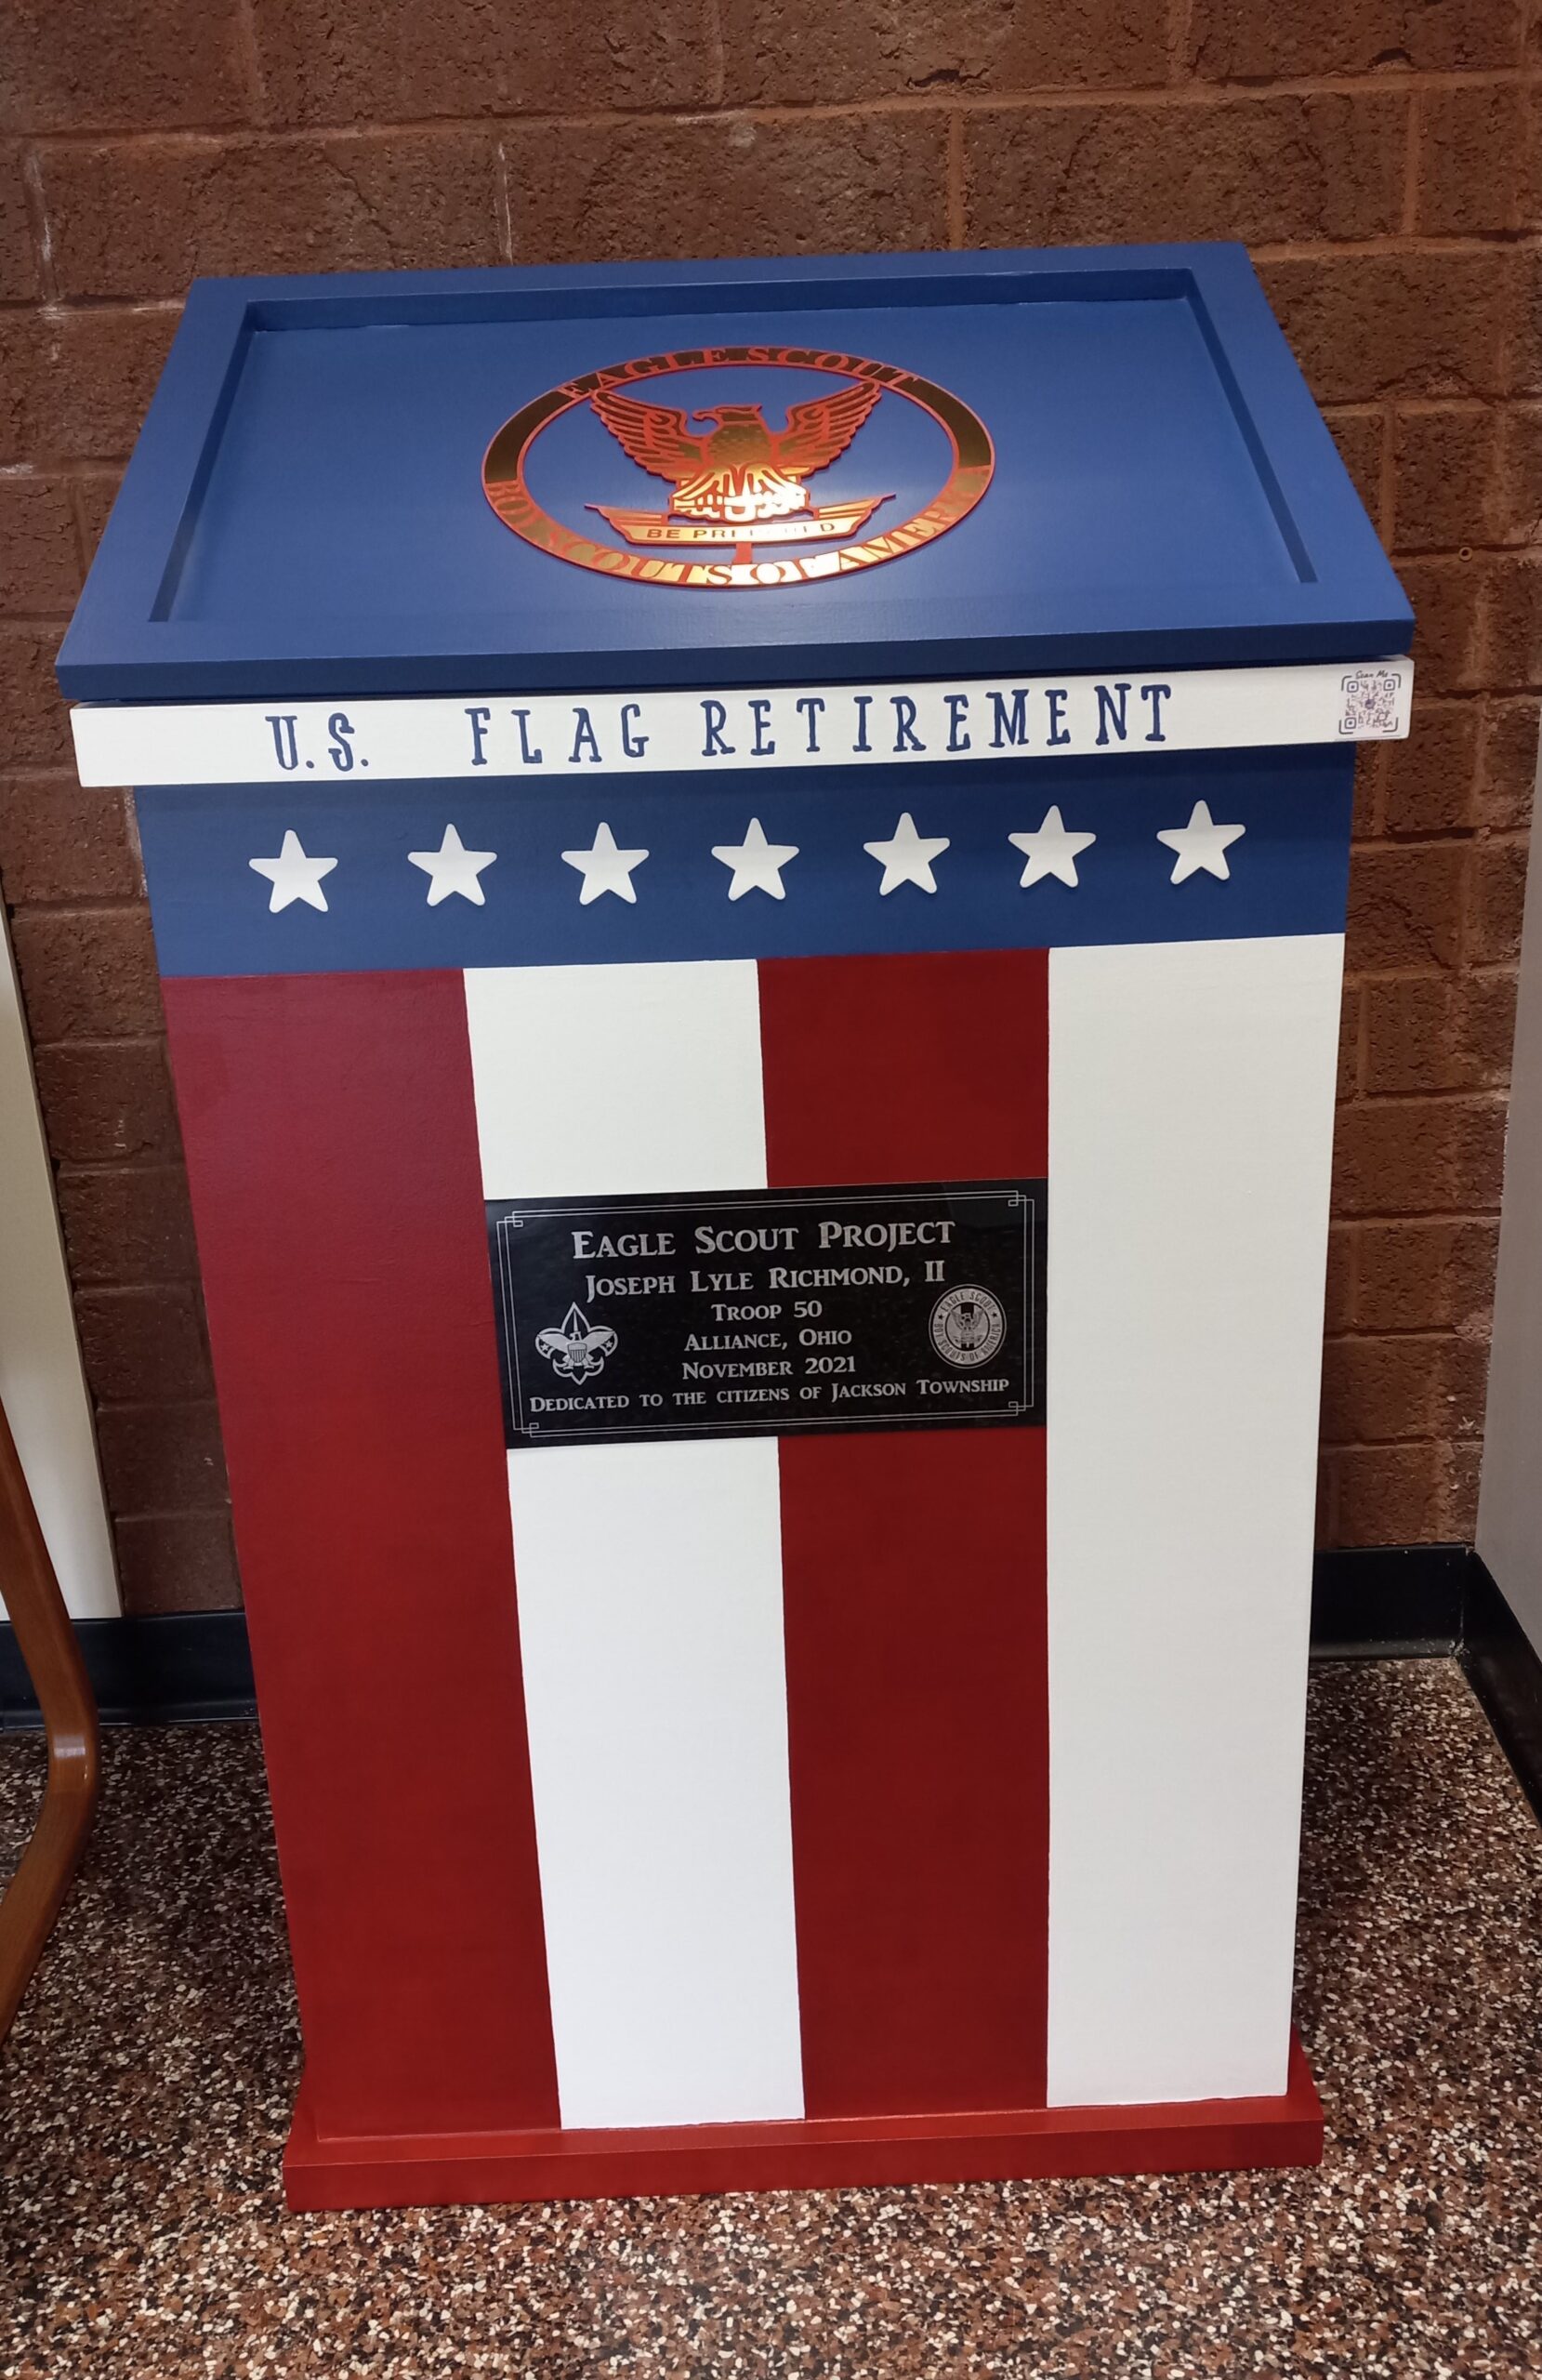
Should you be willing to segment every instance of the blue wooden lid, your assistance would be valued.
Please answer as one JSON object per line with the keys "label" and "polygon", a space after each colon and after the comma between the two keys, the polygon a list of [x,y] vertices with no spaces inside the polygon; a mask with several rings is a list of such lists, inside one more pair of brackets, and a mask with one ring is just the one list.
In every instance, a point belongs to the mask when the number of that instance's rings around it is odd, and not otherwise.
{"label": "blue wooden lid", "polygon": [[1355,660],[1405,647],[1410,612],[1241,247],[1206,245],[211,281],[197,284],[58,666],[66,694],[91,699],[616,688],[1126,666]]}

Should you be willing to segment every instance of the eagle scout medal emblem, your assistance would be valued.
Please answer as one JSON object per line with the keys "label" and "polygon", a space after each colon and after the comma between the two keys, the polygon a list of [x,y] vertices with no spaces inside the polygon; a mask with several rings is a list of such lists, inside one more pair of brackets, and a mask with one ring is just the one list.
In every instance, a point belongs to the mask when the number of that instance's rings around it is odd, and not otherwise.
{"label": "eagle scout medal emblem", "polygon": [[[705,588],[786,588],[874,566],[927,545],[973,510],[991,483],[995,453],[983,423],[951,392],[902,367],[833,351],[762,345],[701,349],[648,357],[582,375],[532,401],[500,429],[483,460],[483,488],[495,513],[521,538],[577,566],[642,583]],[[640,500],[643,473],[654,483],[652,503]]]}
{"label": "eagle scout medal emblem", "polygon": [[975,1368],[993,1360],[1006,1334],[1006,1316],[1000,1301],[990,1291],[975,1284],[948,1290],[934,1305],[930,1322],[930,1338],[935,1350],[945,1361],[960,1368]]}

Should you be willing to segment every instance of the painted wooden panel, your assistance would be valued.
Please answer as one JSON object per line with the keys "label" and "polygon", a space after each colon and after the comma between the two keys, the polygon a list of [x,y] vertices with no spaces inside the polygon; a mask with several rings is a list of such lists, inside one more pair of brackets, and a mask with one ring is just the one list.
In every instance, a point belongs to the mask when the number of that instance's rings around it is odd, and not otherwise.
{"label": "painted wooden panel", "polygon": [[[801,2114],[775,1441],[756,1439],[513,1451],[509,1470],[544,1910],[563,2123],[585,2125],[723,2121]],[[489,1197],[759,1187],[766,1182],[758,982],[753,963],[474,971],[466,978],[484,1182]]]}
{"label": "painted wooden panel", "polygon": [[466,980],[484,1190],[488,1198],[752,1187],[765,1183],[757,973],[753,961],[714,963],[470,969]]}
{"label": "painted wooden panel", "polygon": [[750,1439],[514,1451],[509,1460],[530,1739],[561,2121],[575,2127],[745,2121],[802,2115],[775,1441]]}
{"label": "painted wooden panel", "polygon": [[1342,939],[1327,936],[1052,952],[1050,961],[1048,1337],[1052,1388],[1048,1447],[1050,1803],[1049,2098],[1052,2106],[1275,2093],[1285,2088],[1312,1539],[1314,1462]]}

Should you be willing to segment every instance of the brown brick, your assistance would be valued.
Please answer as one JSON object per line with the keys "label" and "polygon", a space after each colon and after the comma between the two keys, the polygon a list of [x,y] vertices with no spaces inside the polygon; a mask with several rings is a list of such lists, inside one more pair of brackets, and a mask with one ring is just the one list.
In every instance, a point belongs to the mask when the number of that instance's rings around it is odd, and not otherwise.
{"label": "brown brick", "polygon": [[1364,1090],[1372,1095],[1449,1090],[1498,1089],[1509,1081],[1513,1038],[1515,984],[1508,971],[1469,977],[1401,977],[1366,985],[1366,1056]]}
{"label": "brown brick", "polygon": [[1415,1439],[1443,1435],[1457,1363],[1452,1340],[1400,1336],[1390,1338],[1339,1338],[1327,1341],[1323,1377],[1322,1435],[1325,1444],[1341,1446]]}
{"label": "brown brick", "polygon": [[941,246],[946,244],[943,119],[921,111],[893,115],[776,119],[736,117],[666,124],[514,127],[508,139],[515,254],[520,260],[681,257]]}
{"label": "brown brick", "polygon": [[1365,1223],[1358,1231],[1354,1318],[1363,1329],[1377,1331],[1425,1330],[1447,1328],[1485,1332],[1493,1300],[1498,1231],[1496,1221]]}
{"label": "brown brick", "polygon": [[1506,1088],[1510,1080],[1513,1058],[1518,986],[1517,971],[1510,967],[1497,966],[1466,978],[1461,986],[1466,1013],[1463,1027],[1464,1052],[1478,1086]]}
{"label": "brown brick", "polygon": [[1542,543],[1542,405],[1533,403],[1505,406],[1499,420],[1498,489],[1494,510],[1494,525],[1496,542],[1522,544]]}
{"label": "brown brick", "polygon": [[1511,276],[1516,286],[1506,334],[1502,343],[1501,370],[1504,390],[1520,397],[1542,397],[1542,251],[1535,245],[1511,250]]}
{"label": "brown brick", "polygon": [[1456,955],[1460,929],[1462,887],[1467,862],[1466,847],[1452,843],[1432,843],[1416,848],[1375,846],[1356,850],[1350,871],[1347,961],[1356,971],[1370,972],[1406,967],[1451,965]]}
{"label": "brown brick", "polygon": [[118,470],[98,470],[74,474],[73,486],[74,501],[87,562],[93,558],[120,488],[122,474]]}
{"label": "brown brick", "polygon": [[1378,755],[1384,777],[1382,825],[1389,835],[1429,837],[1470,828],[1476,821],[1476,774],[1481,719],[1477,704],[1432,702],[1416,694],[1409,739],[1382,747]]}
{"label": "brown brick", "polygon": [[1533,149],[1536,129],[1527,89],[1519,85],[1460,84],[1424,91],[1419,98],[1417,231],[1428,235],[1457,236],[1522,231],[1534,220]]}
{"label": "brown brick", "polygon": [[7,0],[5,41],[0,46],[0,126],[25,132],[239,122],[246,110],[240,60],[238,0]]}
{"label": "brown brick", "polygon": [[66,901],[75,898],[133,899],[140,892],[139,871],[128,839],[123,794],[115,790],[82,787],[71,777],[59,775],[0,781],[0,884],[9,904]]}
{"label": "brown brick", "polygon": [[1354,755],[1351,837],[1355,843],[1378,840],[1385,832],[1384,818],[1387,761],[1390,752],[1399,747],[1373,743],[1357,745]]}
{"label": "brown brick", "polygon": [[1231,237],[1257,241],[1364,237],[1394,228],[1401,208],[1406,134],[1405,101],[1400,94],[1245,97],[1199,106],[1034,106],[1008,111],[971,111],[966,119],[967,239],[976,245]]}
{"label": "brown brick", "polygon": [[189,1404],[152,1404],[106,1408],[97,1416],[97,1435],[111,1513],[117,1516],[223,1510],[229,1501],[217,1408],[211,1400]]}
{"label": "brown brick", "polygon": [[1338,1096],[1342,1099],[1353,1096],[1359,1085],[1362,994],[1359,985],[1346,984],[1341,1004],[1338,1075]]}
{"label": "brown brick", "polygon": [[1525,830],[1530,821],[1542,727],[1542,707],[1534,698],[1489,702],[1485,707],[1477,781],[1475,809],[1477,817],[1495,831]]}
{"label": "brown brick", "polygon": [[38,474],[0,472],[0,613],[34,617],[49,614],[69,614],[82,584],[69,483]]}
{"label": "brown brick", "polygon": [[484,265],[498,260],[495,147],[489,134],[454,130],[256,142],[242,138],[118,140],[95,146],[69,144],[44,150],[43,174],[60,291],[73,298],[181,297],[193,275],[335,270]]}
{"label": "brown brick", "polygon": [[1426,252],[1287,258],[1259,262],[1261,278],[1319,403],[1368,402],[1389,395],[1482,396],[1501,390],[1524,363],[1509,347],[1519,268],[1507,250],[1487,252]]}
{"label": "brown brick", "polygon": [[1497,1210],[1502,1178],[1505,1113],[1503,1101],[1496,1097],[1445,1097],[1364,1101],[1339,1110],[1336,1134],[1334,1210],[1340,1217],[1430,1213],[1477,1213]]}
{"label": "brown brick", "polygon": [[138,906],[99,909],[40,909],[19,915],[12,929],[17,960],[33,1039],[37,1043],[142,1038],[162,1029],[162,1014],[153,945],[147,909]]}
{"label": "brown brick", "polygon": [[1486,577],[1483,665],[1485,682],[1496,691],[1534,691],[1542,686],[1542,553],[1496,555],[1490,559]]}
{"label": "brown brick", "polygon": [[1386,534],[1388,525],[1383,522],[1382,480],[1383,416],[1379,409],[1336,407],[1327,410],[1326,417],[1341,456],[1369,516],[1381,534]]}
{"label": "brown brick", "polygon": [[241,1593],[228,1517],[216,1514],[192,1514],[129,1519],[117,1523],[114,1531],[125,1611],[134,1617],[160,1612],[239,1608]]}
{"label": "brown brick", "polygon": [[902,96],[1114,85],[1126,87],[1166,81],[1167,67],[1162,12],[1133,0],[1044,0],[1033,9],[997,5],[997,0],[847,0],[838,7],[808,7],[798,0],[723,0],[726,93],[729,104],[800,105],[814,98],[830,103]]}
{"label": "brown brick", "polygon": [[1324,1329],[1330,1333],[1347,1330],[1353,1321],[1358,1246],[1358,1227],[1336,1224],[1329,1229],[1325,1305]]}
{"label": "brown brick", "polygon": [[1514,960],[1519,958],[1527,867],[1527,848],[1524,840],[1509,842],[1483,841],[1473,853],[1466,957],[1474,965]]}
{"label": "brown brick", "polygon": [[47,768],[71,760],[71,747],[66,713],[54,679],[54,661],[62,632],[60,628],[38,629],[18,626],[0,628],[0,769]]}
{"label": "brown brick", "polygon": [[0,311],[0,462],[46,462],[59,456],[79,461],[124,459],[133,445],[177,325],[178,309],[162,303],[139,307],[115,306],[56,311]]}
{"label": "brown brick", "polygon": [[141,900],[144,885],[131,842],[122,792],[83,786],[63,774],[0,779],[0,879],[7,902],[71,902],[74,900]]}
{"label": "brown brick", "polygon": [[1379,810],[1382,795],[1382,751],[1377,746],[1362,744],[1356,747],[1353,767],[1351,818],[1351,839],[1356,843],[1376,840],[1380,832]]}
{"label": "brown brick", "polygon": [[197,1399],[212,1392],[196,1293],[190,1289],[161,1287],[88,1289],[76,1292],[75,1306],[86,1379],[98,1403]]}
{"label": "brown brick", "polygon": [[1404,70],[1437,70],[1510,66],[1520,62],[1521,12],[1516,0],[1444,0],[1435,7],[1419,0],[1362,0],[1362,5],[1347,8],[1337,0],[1290,0],[1290,5],[1264,7],[1250,0],[1194,0],[1187,54],[1193,73],[1221,80]]}
{"label": "brown brick", "polygon": [[1432,1443],[1345,1448],[1331,1458],[1335,1492],[1335,1542],[1344,1546],[1404,1544],[1434,1541],[1440,1538],[1444,1506],[1444,1469],[1440,1452]]}
{"label": "brown brick", "polygon": [[715,99],[712,41],[700,0],[652,0],[646,8],[617,0],[574,8],[559,0],[524,0],[517,10],[487,7],[484,0],[255,0],[257,37],[270,112],[283,124],[306,124],[538,112],[593,112],[613,109],[666,110],[711,103]]}
{"label": "brown brick", "polygon": [[1489,1361],[1489,1335],[1485,1328],[1480,1334],[1455,1338],[1448,1345],[1436,1383],[1437,1416],[1440,1436],[1457,1442],[1475,1442],[1481,1447],[1485,1410]]}
{"label": "brown brick", "polygon": [[157,1041],[92,1045],[67,1044],[35,1052],[34,1062],[48,1144],[57,1162],[89,1164],[135,1157],[177,1157],[179,1139],[163,1042]]}
{"label": "brown brick", "polygon": [[39,295],[38,276],[20,152],[7,144],[0,144],[0,300],[26,301]]}
{"label": "brown brick", "polygon": [[1462,405],[1399,414],[1394,426],[1395,491],[1392,538],[1401,551],[1501,543],[1500,413],[1492,406]]}
{"label": "brown brick", "polygon": [[178,1166],[98,1167],[86,1170],[62,1170],[56,1183],[72,1279],[80,1284],[135,1286],[197,1279],[197,1261],[184,1173]]}
{"label": "brown brick", "polygon": [[1399,562],[1399,575],[1416,615],[1415,656],[1426,693],[1434,694],[1475,691],[1484,686],[1487,668],[1487,605],[1489,557],[1446,555]]}
{"label": "brown brick", "polygon": [[1438,1533],[1442,1540],[1470,1543],[1475,1534],[1482,1461],[1482,1442],[1443,1448],[1440,1450],[1443,1478],[1441,1517]]}
{"label": "brown brick", "polygon": [[42,374],[44,318],[33,310],[8,309],[0,311],[0,468],[26,466],[41,443],[42,411],[37,401]]}

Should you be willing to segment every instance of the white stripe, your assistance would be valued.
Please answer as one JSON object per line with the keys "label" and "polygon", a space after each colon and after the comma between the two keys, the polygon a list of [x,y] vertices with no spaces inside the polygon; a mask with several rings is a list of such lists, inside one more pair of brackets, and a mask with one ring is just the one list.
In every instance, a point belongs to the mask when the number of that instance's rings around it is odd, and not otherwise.
{"label": "white stripe", "polygon": [[[561,2122],[578,2127],[795,2118],[802,2109],[784,1683],[777,1449],[771,1439],[514,1450],[509,1461],[519,1611]],[[757,972],[752,962],[705,965],[480,971],[465,979],[485,1182],[492,1197],[763,1186],[766,1181]]]}
{"label": "white stripe", "polygon": [[1381,740],[1407,735],[1414,666],[1405,655],[1381,661],[963,680],[609,694],[429,696],[298,702],[77,705],[71,713],[80,782],[88,785],[284,784],[308,791],[368,765],[374,784],[388,779],[596,776],[793,767],[984,760],[1018,746],[1044,758]]}
{"label": "white stripe", "polygon": [[1323,1292],[1342,941],[1330,936],[1053,951],[1050,960],[1050,1138],[1048,1501],[1051,1740],[1049,2099],[1057,2106],[1276,2094],[1285,2087],[1311,1574]]}
{"label": "white stripe", "polygon": [[521,1644],[560,2109],[564,2126],[645,2125],[791,2117],[802,2114],[788,1787],[777,1454],[774,1439],[515,1450],[509,1459]]}
{"label": "white stripe", "polygon": [[719,962],[468,970],[465,981],[484,1187],[487,1198],[752,1188],[767,1183],[756,962]]}

